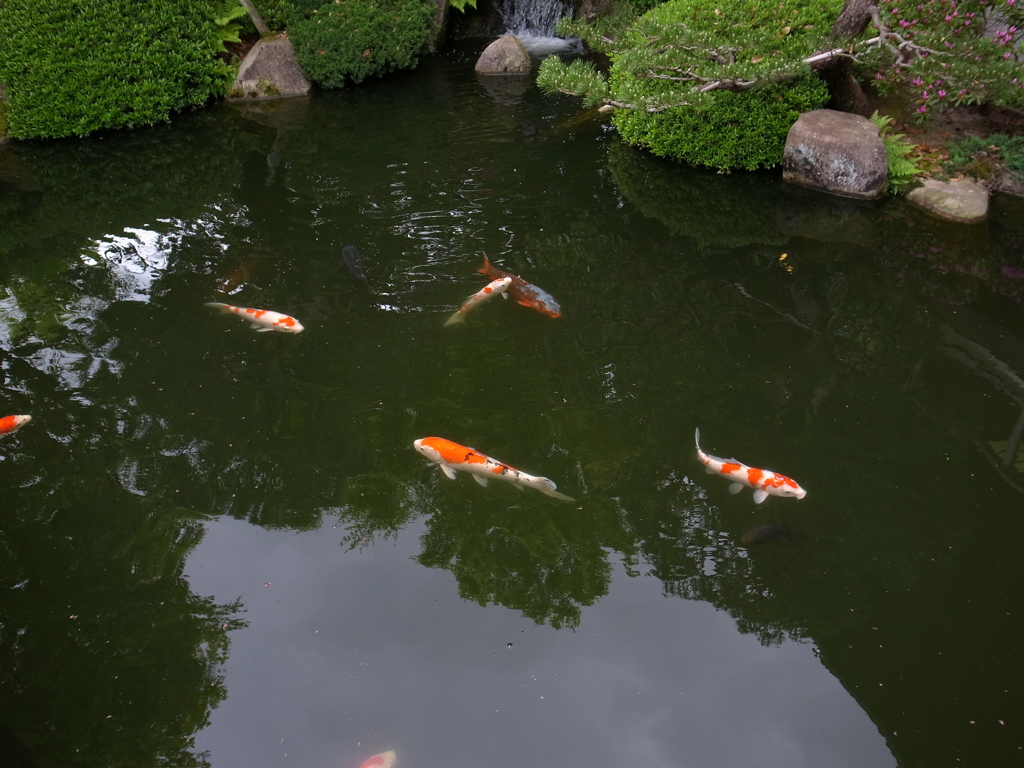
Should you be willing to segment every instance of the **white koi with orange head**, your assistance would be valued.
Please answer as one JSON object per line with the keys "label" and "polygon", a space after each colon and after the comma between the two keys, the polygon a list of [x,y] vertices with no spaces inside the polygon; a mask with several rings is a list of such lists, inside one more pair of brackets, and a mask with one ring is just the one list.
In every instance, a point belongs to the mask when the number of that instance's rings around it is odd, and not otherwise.
{"label": "white koi with orange head", "polygon": [[456,471],[464,471],[472,475],[479,484],[486,487],[488,479],[501,480],[512,484],[520,490],[529,487],[554,498],[569,501],[574,499],[556,491],[557,485],[548,478],[536,476],[520,471],[470,448],[439,437],[427,437],[413,441],[415,449],[430,460],[438,464],[443,473],[452,480],[456,479]]}
{"label": "white koi with orange head", "polygon": [[30,415],[9,415],[4,417],[0,418],[0,436],[12,434],[33,419]]}
{"label": "white koi with orange head", "polygon": [[707,474],[716,474],[734,481],[729,487],[729,491],[734,494],[746,487],[754,489],[754,502],[760,504],[770,495],[800,498],[806,497],[806,490],[789,477],[766,470],[749,467],[734,459],[723,459],[704,453],[699,446],[699,429],[695,429],[695,441],[699,460],[705,465]]}
{"label": "white koi with orange head", "polygon": [[391,750],[372,756],[362,763],[358,768],[393,768],[396,762],[396,753]]}
{"label": "white koi with orange head", "polygon": [[205,306],[217,308],[223,313],[233,313],[249,321],[252,327],[257,329],[257,332],[277,331],[287,333],[298,333],[305,329],[300,322],[294,318],[283,314],[268,310],[238,307],[219,302],[207,302]]}
{"label": "white koi with orange head", "polygon": [[492,281],[479,291],[468,297],[456,312],[445,322],[445,326],[460,322],[464,322],[466,314],[472,309],[499,294],[507,299],[507,291],[512,282],[512,277],[504,277]]}

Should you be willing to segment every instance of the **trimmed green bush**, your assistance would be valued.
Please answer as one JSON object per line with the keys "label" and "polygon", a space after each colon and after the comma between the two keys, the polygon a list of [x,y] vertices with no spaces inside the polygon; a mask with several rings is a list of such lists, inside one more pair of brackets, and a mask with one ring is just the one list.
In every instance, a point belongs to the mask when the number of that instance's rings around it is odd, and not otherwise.
{"label": "trimmed green bush", "polygon": [[826,38],[843,4],[843,0],[669,0],[631,21],[621,10],[615,18],[591,25],[579,21],[560,24],[559,31],[581,35],[591,46],[608,54],[612,63],[608,77],[584,64],[566,65],[553,57],[544,61],[537,76],[542,89],[581,95],[588,104],[607,103],[615,108],[613,122],[623,139],[665,158],[717,169],[772,167],[781,161],[787,132],[800,113],[820,107],[830,98],[826,87],[803,60],[814,52],[831,47]]}
{"label": "trimmed green bush", "polygon": [[212,44],[213,4],[194,0],[75,0],[3,0],[0,6],[0,79],[7,87],[7,114],[10,135],[17,138],[51,138],[86,135],[100,129],[142,126],[164,121],[175,111],[197,106],[225,91],[225,71],[215,58]]}
{"label": "trimmed green bush", "polygon": [[[822,34],[838,15],[842,0],[784,0],[768,3],[758,0],[670,0],[640,17],[623,38],[629,48],[616,56],[610,79],[611,92],[629,92],[634,103],[672,103],[681,99],[689,103],[653,113],[642,108],[616,111],[612,122],[626,141],[646,148],[658,156],[718,169],[773,167],[781,162],[787,133],[801,112],[822,107],[830,98],[826,85],[799,60],[813,51]],[[697,94],[692,88],[702,80],[679,80],[690,72],[709,79],[757,80],[757,84],[745,91],[717,90]],[[680,48],[655,53],[669,41],[663,39],[666,31],[686,30],[675,44]],[[652,70],[678,79],[650,78]],[[696,46],[702,62],[689,46]]]}
{"label": "trimmed green bush", "polygon": [[828,88],[816,75],[807,72],[783,83],[770,83],[739,94],[724,90],[714,92],[698,106],[672,108],[661,113],[649,113],[643,110],[617,110],[613,116],[613,123],[625,142],[648,149],[655,155],[697,166],[705,166],[719,170],[770,168],[782,162],[787,133],[802,112],[820,108],[829,100]]}
{"label": "trimmed green bush", "polygon": [[429,0],[347,0],[343,3],[327,2],[320,0],[292,0],[295,10],[288,22],[289,35],[299,64],[308,79],[324,87],[343,88],[347,82],[359,83],[371,76],[379,76],[395,70],[411,68],[416,65],[419,55],[428,44],[434,23],[435,7]]}

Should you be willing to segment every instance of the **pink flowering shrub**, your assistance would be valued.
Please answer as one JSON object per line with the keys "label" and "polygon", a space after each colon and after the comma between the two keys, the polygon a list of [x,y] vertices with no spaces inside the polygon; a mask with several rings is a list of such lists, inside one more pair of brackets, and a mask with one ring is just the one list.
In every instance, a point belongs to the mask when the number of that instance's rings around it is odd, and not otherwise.
{"label": "pink flowering shrub", "polygon": [[[922,119],[930,112],[961,104],[985,104],[1024,107],[1024,0],[877,0],[879,18],[887,33],[883,42],[858,58],[881,89],[907,86],[916,98],[916,111]],[[880,34],[873,24],[864,35],[865,40]]]}

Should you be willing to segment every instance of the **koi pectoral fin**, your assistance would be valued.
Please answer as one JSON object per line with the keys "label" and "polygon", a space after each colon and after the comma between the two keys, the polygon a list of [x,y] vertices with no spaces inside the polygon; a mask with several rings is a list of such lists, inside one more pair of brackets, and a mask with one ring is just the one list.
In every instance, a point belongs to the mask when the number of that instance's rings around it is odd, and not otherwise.
{"label": "koi pectoral fin", "polygon": [[474,474],[473,477],[476,482],[483,487],[487,487],[488,483],[487,479],[479,475]]}
{"label": "koi pectoral fin", "polygon": [[455,480],[456,478],[456,471],[450,466],[446,464],[441,463],[439,466],[443,473],[450,479]]}
{"label": "koi pectoral fin", "polygon": [[743,484],[739,483],[732,483],[729,487],[729,492],[732,494],[736,494],[740,492],[744,488]]}
{"label": "koi pectoral fin", "polygon": [[756,504],[760,504],[767,498],[769,494],[764,489],[758,489],[754,491],[753,497]]}
{"label": "koi pectoral fin", "polygon": [[259,325],[256,323],[251,323],[250,326],[251,328],[256,329],[257,332],[268,332],[274,329]]}

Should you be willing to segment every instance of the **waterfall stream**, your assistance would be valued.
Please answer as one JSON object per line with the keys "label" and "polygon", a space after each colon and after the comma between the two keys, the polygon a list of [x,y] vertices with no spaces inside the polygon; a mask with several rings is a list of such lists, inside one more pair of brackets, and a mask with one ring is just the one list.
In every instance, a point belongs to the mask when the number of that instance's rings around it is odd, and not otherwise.
{"label": "waterfall stream", "polygon": [[577,40],[567,41],[555,37],[555,26],[559,19],[572,14],[572,3],[566,0],[494,0],[493,5],[505,24],[507,31],[519,37],[530,52],[536,53],[548,49],[570,47],[578,42]]}

